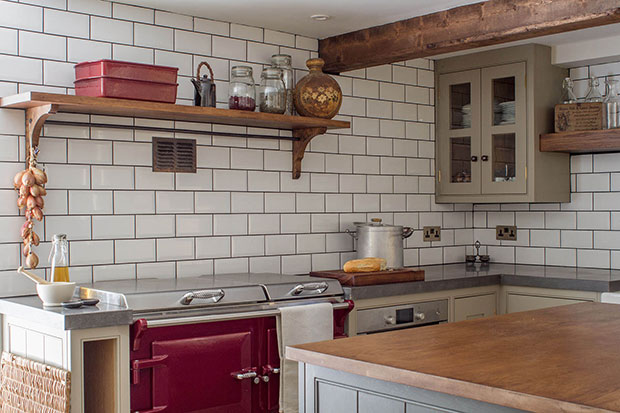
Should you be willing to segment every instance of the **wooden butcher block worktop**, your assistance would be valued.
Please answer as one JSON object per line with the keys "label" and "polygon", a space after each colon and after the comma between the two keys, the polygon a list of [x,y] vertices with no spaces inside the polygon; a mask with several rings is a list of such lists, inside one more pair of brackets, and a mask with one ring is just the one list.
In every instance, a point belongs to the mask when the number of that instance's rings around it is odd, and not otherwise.
{"label": "wooden butcher block worktop", "polygon": [[557,411],[568,412],[620,411],[620,304],[580,303],[556,308],[516,313],[483,319],[411,329],[296,346],[287,348],[287,358],[360,375],[530,411],[547,412]]}

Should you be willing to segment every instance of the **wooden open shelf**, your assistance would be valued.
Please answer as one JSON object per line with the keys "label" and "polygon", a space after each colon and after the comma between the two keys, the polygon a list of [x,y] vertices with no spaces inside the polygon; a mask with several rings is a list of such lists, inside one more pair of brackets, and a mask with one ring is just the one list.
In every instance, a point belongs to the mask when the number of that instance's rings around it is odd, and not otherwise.
{"label": "wooden open shelf", "polygon": [[294,139],[293,144],[293,178],[299,178],[301,171],[301,163],[306,147],[312,138],[325,132],[329,129],[341,129],[350,127],[350,122],[315,118],[214,108],[120,99],[90,97],[34,92],[29,92],[0,98],[0,107],[26,109],[26,137],[27,147],[31,141],[33,146],[37,146],[41,129],[48,116],[55,113],[79,113],[156,119],[207,123],[288,130],[292,130]]}
{"label": "wooden open shelf", "polygon": [[540,136],[540,152],[561,152],[578,154],[581,153],[591,153],[620,152],[620,129],[611,129],[607,130],[597,130],[570,132],[566,132],[545,134]]}

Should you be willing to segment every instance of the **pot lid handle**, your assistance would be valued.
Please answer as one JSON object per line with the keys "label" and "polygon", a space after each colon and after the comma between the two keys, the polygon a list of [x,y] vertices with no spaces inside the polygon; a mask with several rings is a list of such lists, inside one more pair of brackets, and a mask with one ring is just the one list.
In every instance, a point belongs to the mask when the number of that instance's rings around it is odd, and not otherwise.
{"label": "pot lid handle", "polygon": [[382,221],[382,219],[380,218],[371,218],[371,222],[374,223],[381,223]]}

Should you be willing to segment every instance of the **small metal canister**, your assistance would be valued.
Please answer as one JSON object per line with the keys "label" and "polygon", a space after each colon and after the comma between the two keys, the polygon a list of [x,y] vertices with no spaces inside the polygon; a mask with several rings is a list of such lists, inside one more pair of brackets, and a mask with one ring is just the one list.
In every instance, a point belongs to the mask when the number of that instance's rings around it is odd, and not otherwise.
{"label": "small metal canister", "polygon": [[371,257],[384,258],[387,262],[387,268],[403,268],[404,264],[403,255],[403,240],[411,236],[414,232],[413,228],[394,225],[383,224],[381,219],[374,218],[369,222],[356,222],[356,231],[345,231],[356,240],[357,259]]}

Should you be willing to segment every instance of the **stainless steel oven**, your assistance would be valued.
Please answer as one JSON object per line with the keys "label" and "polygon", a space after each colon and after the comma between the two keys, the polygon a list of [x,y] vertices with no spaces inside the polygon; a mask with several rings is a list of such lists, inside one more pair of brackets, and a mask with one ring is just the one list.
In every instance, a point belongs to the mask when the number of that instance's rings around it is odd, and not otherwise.
{"label": "stainless steel oven", "polygon": [[357,311],[357,334],[369,334],[393,330],[420,327],[448,322],[448,299],[416,303],[359,310]]}

